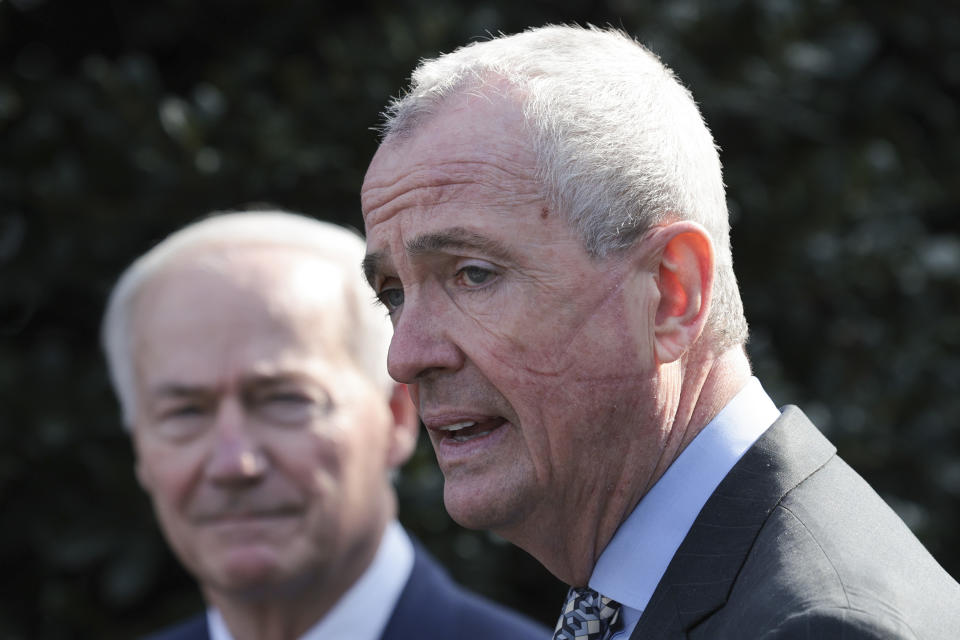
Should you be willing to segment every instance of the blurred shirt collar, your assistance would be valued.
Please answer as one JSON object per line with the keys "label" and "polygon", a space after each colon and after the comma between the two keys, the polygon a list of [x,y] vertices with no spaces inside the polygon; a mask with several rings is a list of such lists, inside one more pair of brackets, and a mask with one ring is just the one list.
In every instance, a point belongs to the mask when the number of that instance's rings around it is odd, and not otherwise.
{"label": "blurred shirt collar", "polygon": [[[414,549],[409,537],[398,522],[392,521],[386,528],[378,550],[370,566],[325,616],[306,632],[299,640],[378,640],[382,635],[395,606],[410,576],[414,561]],[[219,611],[211,607],[206,613],[211,640],[234,640]]]}

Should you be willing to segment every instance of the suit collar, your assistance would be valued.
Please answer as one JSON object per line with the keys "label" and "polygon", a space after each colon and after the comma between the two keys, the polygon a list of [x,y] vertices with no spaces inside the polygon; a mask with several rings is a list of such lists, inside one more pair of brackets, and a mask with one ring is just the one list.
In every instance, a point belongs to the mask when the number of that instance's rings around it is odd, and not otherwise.
{"label": "suit collar", "polygon": [[598,559],[588,584],[593,589],[615,600],[625,607],[624,620],[632,627],[648,604],[676,552],[704,506],[719,485],[741,458],[768,428],[780,417],[781,413],[756,378],[752,378],[682,451],[656,483],[642,498],[624,522],[620,526]]}
{"label": "suit collar", "polygon": [[631,637],[683,638],[687,630],[723,605],[754,541],[770,513],[787,493],[824,464],[835,454],[835,449],[798,408],[787,406],[782,415],[737,463],[704,506],[667,569]]}
{"label": "suit collar", "polygon": [[456,627],[456,614],[453,601],[456,587],[443,568],[432,559],[417,539],[411,537],[414,549],[414,562],[410,575],[384,631],[383,640],[401,640],[415,635],[423,623],[424,610],[430,610],[433,614],[430,621],[431,630],[437,637],[454,636]]}

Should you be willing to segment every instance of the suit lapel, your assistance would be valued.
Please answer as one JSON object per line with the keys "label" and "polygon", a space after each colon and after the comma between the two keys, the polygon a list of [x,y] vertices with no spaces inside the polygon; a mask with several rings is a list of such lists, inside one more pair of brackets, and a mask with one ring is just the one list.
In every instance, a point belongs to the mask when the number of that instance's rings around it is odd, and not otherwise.
{"label": "suit lapel", "polygon": [[829,460],[835,453],[835,449],[796,407],[787,406],[781,416],[747,452],[724,479],[704,506],[667,569],[631,636],[632,640],[655,638],[685,638],[687,630],[723,605],[754,541],[767,517],[783,496]]}
{"label": "suit lapel", "polygon": [[456,591],[454,585],[443,569],[437,564],[416,539],[411,536],[415,554],[413,569],[382,635],[381,640],[403,640],[424,635],[425,612],[429,612],[430,637],[455,637],[456,617],[459,611],[454,600]]}

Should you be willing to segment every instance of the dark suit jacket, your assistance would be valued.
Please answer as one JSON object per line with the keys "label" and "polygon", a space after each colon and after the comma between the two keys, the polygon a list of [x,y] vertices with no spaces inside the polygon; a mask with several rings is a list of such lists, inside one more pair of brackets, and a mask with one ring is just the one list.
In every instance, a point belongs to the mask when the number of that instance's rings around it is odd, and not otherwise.
{"label": "dark suit jacket", "polygon": [[[466,590],[454,583],[444,569],[414,540],[415,553],[413,569],[382,635],[382,640],[488,640],[494,638],[509,640],[548,640],[553,636],[549,630],[516,613]],[[149,636],[146,640],[209,640],[205,614],[201,614],[178,625]]]}
{"label": "dark suit jacket", "polygon": [[749,640],[899,638],[934,640],[960,640],[960,586],[945,572],[897,516],[856,472],[835,455],[835,449],[798,409],[790,406],[733,468],[703,508],[674,557],[638,623],[631,639]]}

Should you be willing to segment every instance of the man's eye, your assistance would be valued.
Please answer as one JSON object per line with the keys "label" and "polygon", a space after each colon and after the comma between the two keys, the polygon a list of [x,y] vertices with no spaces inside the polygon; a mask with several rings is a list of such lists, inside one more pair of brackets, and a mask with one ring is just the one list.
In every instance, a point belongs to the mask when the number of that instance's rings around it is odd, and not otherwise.
{"label": "man's eye", "polygon": [[204,412],[204,408],[198,404],[186,404],[173,407],[163,412],[163,417],[169,419],[173,418],[176,419],[200,417]]}
{"label": "man's eye", "polygon": [[260,398],[257,404],[258,413],[263,417],[282,423],[294,423],[306,420],[310,417],[313,409],[313,404],[310,398],[300,394],[290,393],[274,393]]}
{"label": "man's eye", "polygon": [[319,403],[310,395],[298,392],[277,392],[268,394],[253,401],[253,410],[259,418],[274,424],[300,425],[319,417],[328,407],[328,403]]}
{"label": "man's eye", "polygon": [[402,289],[396,288],[388,288],[380,291],[377,295],[378,299],[391,313],[400,307],[404,301],[404,293]]}
{"label": "man's eye", "polygon": [[207,407],[202,404],[184,404],[174,406],[161,410],[155,419],[149,422],[150,429],[161,438],[172,442],[187,441],[204,432],[211,421]]}
{"label": "man's eye", "polygon": [[296,405],[295,404],[311,403],[311,399],[306,395],[298,393],[276,393],[266,396],[263,401],[269,403]]}
{"label": "man's eye", "polygon": [[478,286],[486,283],[494,274],[492,270],[482,267],[473,265],[469,265],[462,268],[457,272],[457,276],[468,286]]}

